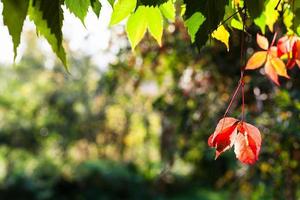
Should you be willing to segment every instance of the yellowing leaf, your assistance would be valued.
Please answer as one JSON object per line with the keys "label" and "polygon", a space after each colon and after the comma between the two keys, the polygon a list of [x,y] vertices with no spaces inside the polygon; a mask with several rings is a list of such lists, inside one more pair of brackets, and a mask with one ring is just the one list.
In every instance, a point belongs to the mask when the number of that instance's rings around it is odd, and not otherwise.
{"label": "yellowing leaf", "polygon": [[[269,28],[272,33],[273,31],[273,27],[279,16],[279,14],[277,10],[273,8],[277,7],[276,6],[278,2],[279,1],[270,0],[265,7],[265,13],[264,11],[266,18],[266,24]],[[281,2],[283,2],[282,0]]]}
{"label": "yellowing leaf", "polygon": [[255,53],[250,57],[250,58],[247,63],[245,69],[248,70],[253,70],[258,68],[263,65],[263,64],[266,60],[267,56],[267,52],[265,51],[259,51]]}
{"label": "yellowing leaf", "polygon": [[281,59],[276,57],[277,58],[273,58],[271,61],[271,63],[275,70],[277,74],[284,77],[289,78],[289,77],[287,73],[287,71],[284,63]]}
{"label": "yellowing leaf", "polygon": [[144,6],[139,6],[135,13],[132,14],[129,18],[126,25],[126,29],[127,35],[129,39],[132,49],[134,50],[136,46],[142,39],[147,29],[148,24],[147,17],[147,8]]}
{"label": "yellowing leaf", "polygon": [[120,22],[124,19],[135,9],[137,2],[137,0],[118,0],[116,4],[114,6],[113,11],[110,22],[110,25],[114,25]]}
{"label": "yellowing leaf", "polygon": [[221,26],[219,26],[217,30],[216,30],[212,33],[212,37],[222,42],[226,45],[227,49],[228,52],[229,50],[229,39],[230,35],[228,31],[227,31],[223,25]]}
{"label": "yellowing leaf", "polygon": [[157,40],[158,43],[161,47],[161,40],[163,32],[163,19],[160,11],[158,7],[147,7],[147,13],[148,17],[147,18],[149,31],[153,37]]}

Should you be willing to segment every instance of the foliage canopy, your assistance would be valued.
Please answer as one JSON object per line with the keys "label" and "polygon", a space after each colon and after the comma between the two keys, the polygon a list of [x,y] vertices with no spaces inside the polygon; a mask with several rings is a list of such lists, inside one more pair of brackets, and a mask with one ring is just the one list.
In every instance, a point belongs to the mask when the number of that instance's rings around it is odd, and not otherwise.
{"label": "foliage canopy", "polygon": [[[300,33],[300,19],[296,17],[300,12],[300,1],[298,0],[225,0],[185,0],[181,1],[169,0],[107,0],[113,9],[110,25],[116,25],[128,17],[126,28],[127,34],[133,50],[141,40],[148,28],[150,33],[157,41],[160,46],[162,45],[163,26],[163,21],[174,21],[176,16],[181,17],[185,20],[185,24],[192,42],[200,49],[211,37],[221,41],[230,49],[229,38],[233,29],[243,30],[243,19],[245,19],[245,26],[249,27],[253,25],[258,26],[263,34],[266,32],[266,28],[273,32],[275,23],[282,15],[282,20],[288,33]],[[92,0],[19,0],[13,1],[9,0],[2,0],[3,6],[3,13],[4,22],[8,29],[13,41],[15,54],[20,41],[20,36],[24,21],[27,15],[35,23],[38,33],[45,37],[60,60],[67,67],[66,57],[63,42],[62,29],[64,12],[62,6],[64,5],[77,17],[84,23],[85,17],[90,7],[99,17],[102,5],[106,1]],[[246,10],[245,14],[241,11]]]}

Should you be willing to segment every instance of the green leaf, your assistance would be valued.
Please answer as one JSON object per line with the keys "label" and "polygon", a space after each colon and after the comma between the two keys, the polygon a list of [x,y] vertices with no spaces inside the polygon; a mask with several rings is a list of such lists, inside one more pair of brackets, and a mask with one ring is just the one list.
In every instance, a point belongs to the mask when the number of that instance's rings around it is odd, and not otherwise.
{"label": "green leaf", "polygon": [[161,47],[161,40],[163,33],[163,20],[162,15],[159,8],[157,7],[148,7],[147,9],[147,13],[148,17],[147,18],[149,31],[151,34],[156,40]]}
{"label": "green leaf", "polygon": [[81,20],[84,25],[84,20],[87,14],[89,6],[90,6],[90,0],[65,0],[66,7],[70,10],[71,14],[72,13]]}
{"label": "green leaf", "polygon": [[229,39],[230,35],[228,31],[227,31],[223,25],[221,26],[220,26],[212,33],[212,37],[222,42],[226,45],[227,49],[228,52],[229,50]]}
{"label": "green leaf", "polygon": [[165,17],[169,20],[173,22],[175,21],[176,11],[174,4],[172,0],[170,0],[165,3],[159,6],[159,8],[164,16]]}
{"label": "green leaf", "polygon": [[64,65],[67,70],[68,70],[66,61],[66,57],[64,49],[62,45],[62,33],[61,28],[62,30],[63,12],[61,6],[61,0],[50,0],[52,1],[44,0],[30,0],[29,10],[28,11],[30,19],[36,24],[37,32],[44,36],[50,45],[51,45],[52,49],[60,59]]}
{"label": "green leaf", "polygon": [[114,6],[115,0],[107,0],[108,2],[111,6],[112,8]]}
{"label": "green leaf", "polygon": [[99,18],[100,14],[101,8],[102,7],[100,2],[98,1],[100,0],[90,0],[90,3],[93,10],[97,17]]}
{"label": "green leaf", "polygon": [[195,41],[195,36],[200,27],[205,20],[206,18],[199,12],[197,12],[193,14],[190,18],[185,21],[185,25],[187,28],[189,36],[190,35],[192,43],[196,42]]}
{"label": "green leaf", "polygon": [[3,4],[3,17],[4,23],[8,28],[8,30],[12,38],[14,49],[14,54],[15,58],[17,54],[17,47],[19,46],[20,42],[20,38],[23,26],[23,24],[27,14],[29,4],[29,0],[2,0]]}
{"label": "green leaf", "polygon": [[266,18],[264,12],[260,17],[255,19],[254,22],[260,29],[263,35],[264,33],[265,35],[266,27]]}
{"label": "green leaf", "polygon": [[129,18],[127,22],[126,29],[127,34],[131,45],[133,50],[135,49],[136,45],[140,42],[144,35],[147,29],[148,24],[147,17],[147,8],[144,6],[139,6],[135,13],[132,14]]}
{"label": "green leaf", "polygon": [[206,19],[200,27],[195,35],[195,44],[196,44],[198,48],[200,48],[207,42],[208,38],[208,37],[218,26],[223,19],[224,17],[225,11],[225,7],[228,3],[228,0],[183,0],[186,5],[186,11],[184,17],[185,19],[189,19],[194,13],[199,12],[203,15]]}
{"label": "green leaf", "polygon": [[286,27],[286,28],[289,33],[294,32],[292,31],[293,21],[294,15],[292,11],[291,10],[287,8],[288,9],[285,9],[283,16],[283,21]]}
{"label": "green leaf", "polygon": [[[265,2],[265,9],[263,13],[257,18],[254,21],[255,24],[260,27],[261,30],[264,35],[265,31],[265,28],[267,25],[271,32],[273,32],[273,27],[279,16],[279,13],[275,8],[278,2],[279,1],[274,1],[270,0]],[[283,2],[282,0],[281,2]]]}
{"label": "green leaf", "polygon": [[114,25],[120,22],[124,19],[136,8],[137,0],[118,0],[116,4],[114,6],[113,11],[110,22],[110,25]]}
{"label": "green leaf", "polygon": [[235,28],[239,30],[243,30],[243,23],[239,21],[234,18],[231,20],[231,25],[234,29]]}

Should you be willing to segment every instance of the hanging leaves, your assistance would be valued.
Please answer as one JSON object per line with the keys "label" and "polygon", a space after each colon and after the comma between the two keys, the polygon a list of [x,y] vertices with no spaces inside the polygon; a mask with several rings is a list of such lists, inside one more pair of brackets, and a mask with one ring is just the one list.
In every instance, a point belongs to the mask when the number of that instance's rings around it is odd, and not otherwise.
{"label": "hanging leaves", "polygon": [[67,66],[66,57],[64,49],[62,45],[62,28],[63,14],[61,6],[61,0],[50,0],[52,1],[44,0],[30,0],[29,13],[30,18],[35,24],[37,28],[38,33],[44,36],[51,46],[53,50],[60,59],[68,71]]}
{"label": "hanging leaves", "polygon": [[173,2],[174,1],[170,0],[165,3],[159,6],[159,8],[161,11],[164,17],[171,21],[172,22],[174,22],[175,21],[176,13],[175,7]]}
{"label": "hanging leaves", "polygon": [[19,46],[20,42],[20,37],[22,30],[24,21],[26,17],[29,3],[29,0],[13,0],[15,1],[9,0],[3,0],[3,19],[4,23],[8,28],[10,34],[12,38],[14,47],[14,55],[16,58],[17,52],[17,47]]}
{"label": "hanging leaves", "polygon": [[130,16],[127,23],[126,27],[126,31],[132,48],[133,50],[136,46],[142,39],[147,29],[147,24],[148,26],[146,11],[147,13],[147,8],[144,6],[139,6],[135,13]]}
{"label": "hanging leaves", "polygon": [[89,6],[91,5],[90,2],[91,4],[90,0],[65,0],[66,7],[77,17],[80,19],[83,24],[84,24],[84,20],[87,14]]}
{"label": "hanging leaves", "polygon": [[208,141],[208,145],[216,149],[216,154],[215,158],[217,159],[222,153],[234,146],[234,151],[238,160],[245,164],[254,164],[258,159],[259,154],[261,146],[261,135],[259,130],[254,126],[245,122],[237,120],[237,119],[229,117],[225,117],[219,121],[215,130],[213,134],[209,137]]}
{"label": "hanging leaves", "polygon": [[130,16],[127,22],[126,29],[127,34],[132,48],[134,50],[136,46],[142,39],[148,28],[149,31],[151,35],[155,38],[159,45],[161,45],[161,40],[163,32],[163,20],[161,12],[159,8],[158,7],[140,6],[139,6],[135,12],[131,15]]}
{"label": "hanging leaves", "polygon": [[[185,0],[181,2],[173,0],[161,0],[157,1],[151,0],[107,0],[109,4],[114,8],[111,16],[110,25],[115,25],[127,18],[129,19],[126,26],[128,37],[133,48],[138,44],[148,29],[150,33],[160,45],[162,44],[163,24],[163,16],[170,22],[175,22],[176,14],[175,4],[181,4],[184,21],[185,25],[193,43],[200,49],[206,43],[210,36],[224,43],[228,51],[230,33],[228,30],[234,28],[239,30],[243,30],[243,25],[242,20],[243,16],[247,16],[247,27],[253,23],[257,25],[261,30],[263,34],[267,31],[266,26],[270,31],[274,31],[274,24],[279,18],[282,12],[282,19],[289,34],[293,34],[300,33],[300,21],[298,16],[300,13],[300,4],[296,1],[280,1],[276,1],[246,0],[242,1],[238,0]],[[63,12],[60,5],[65,4],[68,9],[83,22],[90,7],[99,18],[101,7],[100,0],[24,0],[2,0],[3,4],[3,15],[4,23],[8,28],[9,32],[12,37],[15,55],[20,41],[20,36],[26,14],[36,24],[37,32],[46,38],[53,50],[66,66],[66,56],[62,44],[62,34],[61,30],[62,26]],[[276,58],[272,59],[270,57],[274,55],[275,47],[270,47],[266,49],[266,43],[259,42],[260,47],[268,53],[265,60],[265,71],[269,72],[269,78],[273,73],[272,80],[277,83],[276,76],[287,76],[280,61]],[[289,70],[296,65],[298,61],[295,56],[298,48],[294,47],[290,45],[288,53],[284,53],[280,55],[279,45],[277,45],[278,55],[274,56],[289,62],[285,65]],[[262,63],[264,57],[264,53],[257,53],[251,61],[249,68],[256,68],[258,64]],[[136,14],[137,10],[143,5],[146,12]],[[140,16],[144,21],[140,22],[135,15]]]}
{"label": "hanging leaves", "polygon": [[126,18],[127,17],[128,17],[131,12],[136,8],[137,1],[135,0],[118,0],[116,4],[114,6],[113,11],[110,22],[110,25],[114,25],[120,22]]}

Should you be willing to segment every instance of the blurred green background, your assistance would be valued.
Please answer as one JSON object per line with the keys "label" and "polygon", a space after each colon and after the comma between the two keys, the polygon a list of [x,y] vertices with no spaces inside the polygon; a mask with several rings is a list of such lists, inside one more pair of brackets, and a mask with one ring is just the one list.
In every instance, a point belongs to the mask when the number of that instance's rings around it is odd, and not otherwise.
{"label": "blurred green background", "polygon": [[[71,76],[63,68],[58,62],[52,67],[44,67],[45,57],[32,37],[28,34],[26,39],[30,45],[20,63],[13,66],[1,66],[0,74],[0,199],[28,199],[32,200],[63,199],[83,200],[106,199],[197,199],[205,200],[242,199],[258,200],[263,199],[300,199],[300,86],[299,69],[295,68],[290,74],[291,80],[281,80],[282,87],[274,86],[260,71],[246,73],[246,118],[248,122],[256,125],[261,131],[263,140],[259,161],[253,166],[242,165],[236,160],[233,150],[224,153],[218,160],[214,161],[214,150],[207,147],[207,140],[226,109],[239,78],[240,52],[239,32],[233,32],[231,39],[231,50],[228,54],[223,44],[214,42],[199,53],[191,46],[181,21],[167,26],[162,47],[158,47],[153,39],[146,37],[139,46],[134,56],[128,44],[117,52],[117,59],[106,68],[101,70],[92,64],[90,57],[70,53]],[[240,97],[233,105],[230,115],[238,118],[240,114]],[[254,47],[256,42],[249,36],[246,45]],[[248,56],[254,50],[248,47]]]}

